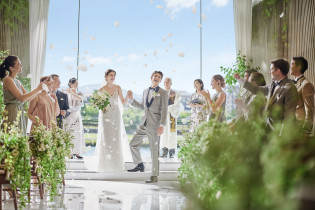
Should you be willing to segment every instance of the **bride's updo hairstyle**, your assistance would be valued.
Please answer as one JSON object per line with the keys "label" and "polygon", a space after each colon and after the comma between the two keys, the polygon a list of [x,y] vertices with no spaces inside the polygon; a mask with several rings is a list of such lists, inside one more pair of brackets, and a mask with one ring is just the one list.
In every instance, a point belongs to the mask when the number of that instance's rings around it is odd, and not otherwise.
{"label": "bride's updo hairstyle", "polygon": [[77,80],[76,78],[72,78],[70,79],[68,85],[70,89],[72,87],[70,85],[75,83]]}
{"label": "bride's updo hairstyle", "polygon": [[219,83],[224,89],[225,85],[225,81],[223,77],[224,76],[217,74],[219,75],[214,75],[213,78],[214,80],[219,82]]}
{"label": "bride's updo hairstyle", "polygon": [[[105,73],[105,78],[107,76],[112,72],[114,72],[116,76],[116,71],[112,69],[108,69]],[[107,81],[107,80],[106,79],[106,81]]]}
{"label": "bride's updo hairstyle", "polygon": [[6,57],[3,62],[0,66],[0,80],[2,80],[7,76],[7,72],[11,73],[9,67],[14,67],[15,64],[17,59],[18,59],[18,57],[14,55],[10,55]]}

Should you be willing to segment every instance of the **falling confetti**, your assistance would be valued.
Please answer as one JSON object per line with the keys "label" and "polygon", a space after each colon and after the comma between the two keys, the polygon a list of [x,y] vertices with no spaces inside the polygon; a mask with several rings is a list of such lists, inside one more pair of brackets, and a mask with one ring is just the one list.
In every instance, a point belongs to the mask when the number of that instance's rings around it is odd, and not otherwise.
{"label": "falling confetti", "polygon": [[171,37],[172,35],[172,33],[169,33],[168,36]]}
{"label": "falling confetti", "polygon": [[175,68],[174,70],[173,68],[172,72],[176,72]]}
{"label": "falling confetti", "polygon": [[120,55],[117,53],[115,53],[115,57],[118,57]]}
{"label": "falling confetti", "polygon": [[195,13],[196,13],[197,10],[195,4],[192,9],[192,12]]}
{"label": "falling confetti", "polygon": [[88,54],[88,51],[85,51],[85,54]]}
{"label": "falling confetti", "polygon": [[182,52],[180,52],[177,54],[181,57],[184,57],[186,55]]}
{"label": "falling confetti", "polygon": [[71,43],[72,43],[72,40],[68,41]]}
{"label": "falling confetti", "polygon": [[167,50],[166,48],[165,52],[169,52],[168,48]]}
{"label": "falling confetti", "polygon": [[200,29],[202,26],[199,22],[197,25]]}
{"label": "falling confetti", "polygon": [[163,6],[161,5],[157,5],[156,8],[161,9],[163,9]]}
{"label": "falling confetti", "polygon": [[54,44],[50,44],[49,48],[52,49],[54,48]]}
{"label": "falling confetti", "polygon": [[130,125],[134,124],[133,123],[132,119],[131,121],[130,119]]}
{"label": "falling confetti", "polygon": [[147,64],[143,64],[143,65],[146,69],[148,66]]}
{"label": "falling confetti", "polygon": [[111,155],[109,154],[105,157],[109,160],[111,159]]}
{"label": "falling confetti", "polygon": [[32,78],[32,76],[33,75],[29,74],[28,73],[27,78]]}
{"label": "falling confetti", "polygon": [[90,68],[91,66],[93,69],[94,65],[95,64],[90,64]]}
{"label": "falling confetti", "polygon": [[155,2],[152,0],[150,2],[150,4],[153,4]]}
{"label": "falling confetti", "polygon": [[156,56],[158,51],[156,49],[154,52],[154,56]]}
{"label": "falling confetti", "polygon": [[77,48],[73,47],[72,50],[77,50]]}
{"label": "falling confetti", "polygon": [[171,43],[169,43],[169,47],[172,48],[173,46],[173,44]]}
{"label": "falling confetti", "polygon": [[115,27],[118,27],[119,26],[119,22],[117,20],[114,24]]}
{"label": "falling confetti", "polygon": [[219,199],[222,193],[220,192],[222,191],[218,191],[216,194],[216,199]]}
{"label": "falling confetti", "polygon": [[148,55],[145,53],[144,56],[145,57]]}
{"label": "falling confetti", "polygon": [[166,41],[167,38],[165,37],[164,36],[163,41]]}
{"label": "falling confetti", "polygon": [[79,70],[83,71],[84,72],[88,71],[88,67],[84,64],[80,64],[77,68]]}
{"label": "falling confetti", "polygon": [[93,42],[96,38],[97,37],[91,37],[91,39]]}
{"label": "falling confetti", "polygon": [[284,12],[283,12],[280,14],[280,18],[283,18],[284,16]]}
{"label": "falling confetti", "polygon": [[136,81],[133,81],[133,84],[136,84]]}

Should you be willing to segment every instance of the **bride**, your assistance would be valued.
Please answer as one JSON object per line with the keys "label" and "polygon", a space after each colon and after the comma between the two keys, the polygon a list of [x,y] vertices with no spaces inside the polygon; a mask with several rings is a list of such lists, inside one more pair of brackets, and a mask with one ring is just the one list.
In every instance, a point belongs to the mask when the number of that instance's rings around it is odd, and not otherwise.
{"label": "bride", "polygon": [[98,171],[102,172],[115,171],[124,171],[125,156],[128,152],[128,142],[122,117],[122,104],[124,105],[128,102],[128,97],[123,98],[122,90],[119,85],[114,84],[116,73],[113,69],[109,69],[105,72],[105,76],[106,84],[98,91],[106,91],[110,96],[110,105],[105,112],[101,110],[99,111],[98,128],[98,132],[96,150],[97,157],[98,163]]}

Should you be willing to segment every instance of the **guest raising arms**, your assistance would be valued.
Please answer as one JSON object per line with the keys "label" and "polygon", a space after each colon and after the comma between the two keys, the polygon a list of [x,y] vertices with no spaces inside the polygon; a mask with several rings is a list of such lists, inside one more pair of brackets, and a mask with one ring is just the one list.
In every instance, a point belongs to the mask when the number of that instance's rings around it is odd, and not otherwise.
{"label": "guest raising arms", "polygon": [[29,101],[34,97],[39,94],[42,89],[42,84],[40,83],[37,88],[32,91],[28,93],[24,88],[20,81],[16,77],[18,73],[22,72],[22,65],[20,60],[17,56],[13,55],[8,55],[0,66],[0,81],[3,81],[3,93],[5,108],[6,113],[8,118],[6,123],[13,124],[16,120],[18,112],[21,111],[22,113],[20,117],[18,126],[23,134],[26,135],[26,121],[24,115],[24,111],[23,104],[25,101]]}
{"label": "guest raising arms", "polygon": [[[60,112],[59,106],[58,104],[58,100],[55,94],[51,94],[46,90],[42,90],[42,92],[35,97],[35,98],[31,100],[28,112],[28,116],[29,118],[32,122],[32,128],[33,130],[34,126],[38,126],[38,122],[37,122],[35,117],[37,116],[42,124],[48,128],[51,128],[50,122],[52,121],[56,121],[56,116],[58,116]],[[49,90],[51,90],[52,89],[53,81],[51,77],[49,76],[45,76],[40,79],[40,81],[47,85]]]}

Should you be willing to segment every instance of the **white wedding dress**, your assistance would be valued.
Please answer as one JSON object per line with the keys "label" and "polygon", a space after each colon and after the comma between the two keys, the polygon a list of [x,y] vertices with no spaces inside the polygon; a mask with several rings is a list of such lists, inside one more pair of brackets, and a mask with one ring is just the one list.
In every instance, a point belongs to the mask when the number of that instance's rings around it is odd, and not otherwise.
{"label": "white wedding dress", "polygon": [[105,172],[124,171],[125,167],[124,168],[125,161],[131,158],[128,140],[125,129],[122,117],[122,105],[116,88],[115,92],[110,98],[110,106],[106,112],[99,110],[98,129],[97,142],[96,147],[97,169],[100,172]]}

